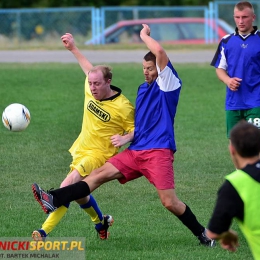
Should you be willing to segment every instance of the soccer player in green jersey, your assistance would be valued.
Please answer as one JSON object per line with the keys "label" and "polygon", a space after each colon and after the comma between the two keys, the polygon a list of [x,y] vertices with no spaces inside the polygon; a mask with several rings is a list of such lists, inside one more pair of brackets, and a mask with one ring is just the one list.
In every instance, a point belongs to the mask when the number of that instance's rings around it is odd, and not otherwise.
{"label": "soccer player in green jersey", "polygon": [[226,176],[225,181],[219,190],[216,205],[208,226],[207,236],[213,239],[219,240],[222,247],[227,250],[232,251],[236,251],[238,246],[238,237],[236,232],[230,229],[231,224],[233,219],[236,219],[248,243],[254,257],[254,259],[260,259],[260,223],[259,219],[260,213],[260,161],[259,157],[260,147],[260,130],[254,125],[243,120],[233,127],[230,133],[230,140],[229,149],[232,160],[237,170]]}

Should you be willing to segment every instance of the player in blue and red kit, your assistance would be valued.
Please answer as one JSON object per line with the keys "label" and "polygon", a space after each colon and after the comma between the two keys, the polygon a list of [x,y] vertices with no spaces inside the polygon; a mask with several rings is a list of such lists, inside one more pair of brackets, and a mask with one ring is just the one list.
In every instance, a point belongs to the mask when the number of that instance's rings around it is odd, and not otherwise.
{"label": "player in blue and red kit", "polygon": [[35,198],[39,202],[46,212],[51,212],[64,203],[86,196],[91,192],[104,183],[116,179],[122,184],[140,177],[145,176],[150,183],[154,185],[164,207],[177,217],[199,239],[200,243],[211,248],[215,245],[215,240],[209,239],[206,235],[205,227],[200,224],[191,210],[186,204],[179,200],[175,192],[173,163],[176,150],[174,131],[174,120],[179,99],[182,83],[179,77],[162,46],[150,36],[150,29],[148,25],[143,24],[143,28],[140,32],[140,38],[146,45],[150,51],[144,56],[143,65],[143,73],[145,78],[145,82],[139,86],[136,100],[135,119],[135,128],[130,146],[122,152],[112,157],[101,167],[95,170],[84,180],[72,185],[59,189],[46,192],[36,184],[32,186]]}
{"label": "player in blue and red kit", "polygon": [[230,129],[238,122],[242,119],[252,123],[260,129],[260,33],[256,26],[252,26],[255,19],[254,9],[251,3],[247,2],[239,2],[234,9],[234,20],[236,24],[236,28],[235,33],[225,36],[221,41],[214,57],[211,63],[216,69],[216,74],[221,81],[226,84],[226,102],[225,106],[226,114],[227,136],[229,137]]}

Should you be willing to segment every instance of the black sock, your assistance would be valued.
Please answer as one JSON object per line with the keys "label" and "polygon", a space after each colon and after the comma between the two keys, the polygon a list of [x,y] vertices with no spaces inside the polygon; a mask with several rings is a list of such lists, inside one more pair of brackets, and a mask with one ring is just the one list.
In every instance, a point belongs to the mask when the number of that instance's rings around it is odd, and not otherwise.
{"label": "black sock", "polygon": [[177,216],[182,223],[189,229],[190,229],[192,233],[196,236],[199,236],[203,232],[205,228],[197,221],[196,217],[188,206],[188,205],[185,204],[186,206],[185,212],[182,215],[178,216]]}
{"label": "black sock", "polygon": [[70,202],[87,196],[90,194],[90,190],[88,185],[86,182],[82,181],[62,188],[60,188],[55,190],[51,190],[50,193],[51,194],[53,195],[53,203],[55,207],[59,207],[66,204]]}

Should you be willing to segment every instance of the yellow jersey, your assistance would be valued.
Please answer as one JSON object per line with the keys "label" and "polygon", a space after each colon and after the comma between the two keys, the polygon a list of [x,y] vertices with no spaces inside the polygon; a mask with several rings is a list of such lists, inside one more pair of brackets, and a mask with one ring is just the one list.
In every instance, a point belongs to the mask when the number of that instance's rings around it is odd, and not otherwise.
{"label": "yellow jersey", "polygon": [[118,93],[108,99],[100,101],[96,100],[92,95],[88,83],[88,78],[86,78],[85,85],[85,94],[83,118],[82,127],[81,132],[69,150],[73,158],[79,156],[86,156],[88,155],[93,156],[101,154],[105,157],[106,160],[118,153],[119,148],[113,146],[110,139],[112,135],[118,134],[122,135],[127,132],[132,132],[134,129],[134,108],[130,101],[121,93],[121,89],[111,85],[111,89],[115,90]]}

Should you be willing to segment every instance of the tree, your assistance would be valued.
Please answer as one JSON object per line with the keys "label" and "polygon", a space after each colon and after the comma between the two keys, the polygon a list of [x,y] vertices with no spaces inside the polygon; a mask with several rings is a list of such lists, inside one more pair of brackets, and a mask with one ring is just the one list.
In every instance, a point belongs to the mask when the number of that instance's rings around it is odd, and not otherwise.
{"label": "tree", "polygon": [[74,7],[87,6],[85,7],[92,6],[96,7],[107,6],[159,6],[157,5],[164,6],[173,6],[196,5],[194,6],[203,5],[208,5],[209,0],[175,0],[173,4],[173,0],[161,0],[159,3],[158,0],[11,0],[13,1],[7,0],[2,0],[0,3],[0,8],[39,8],[46,7],[44,8],[51,7]]}

